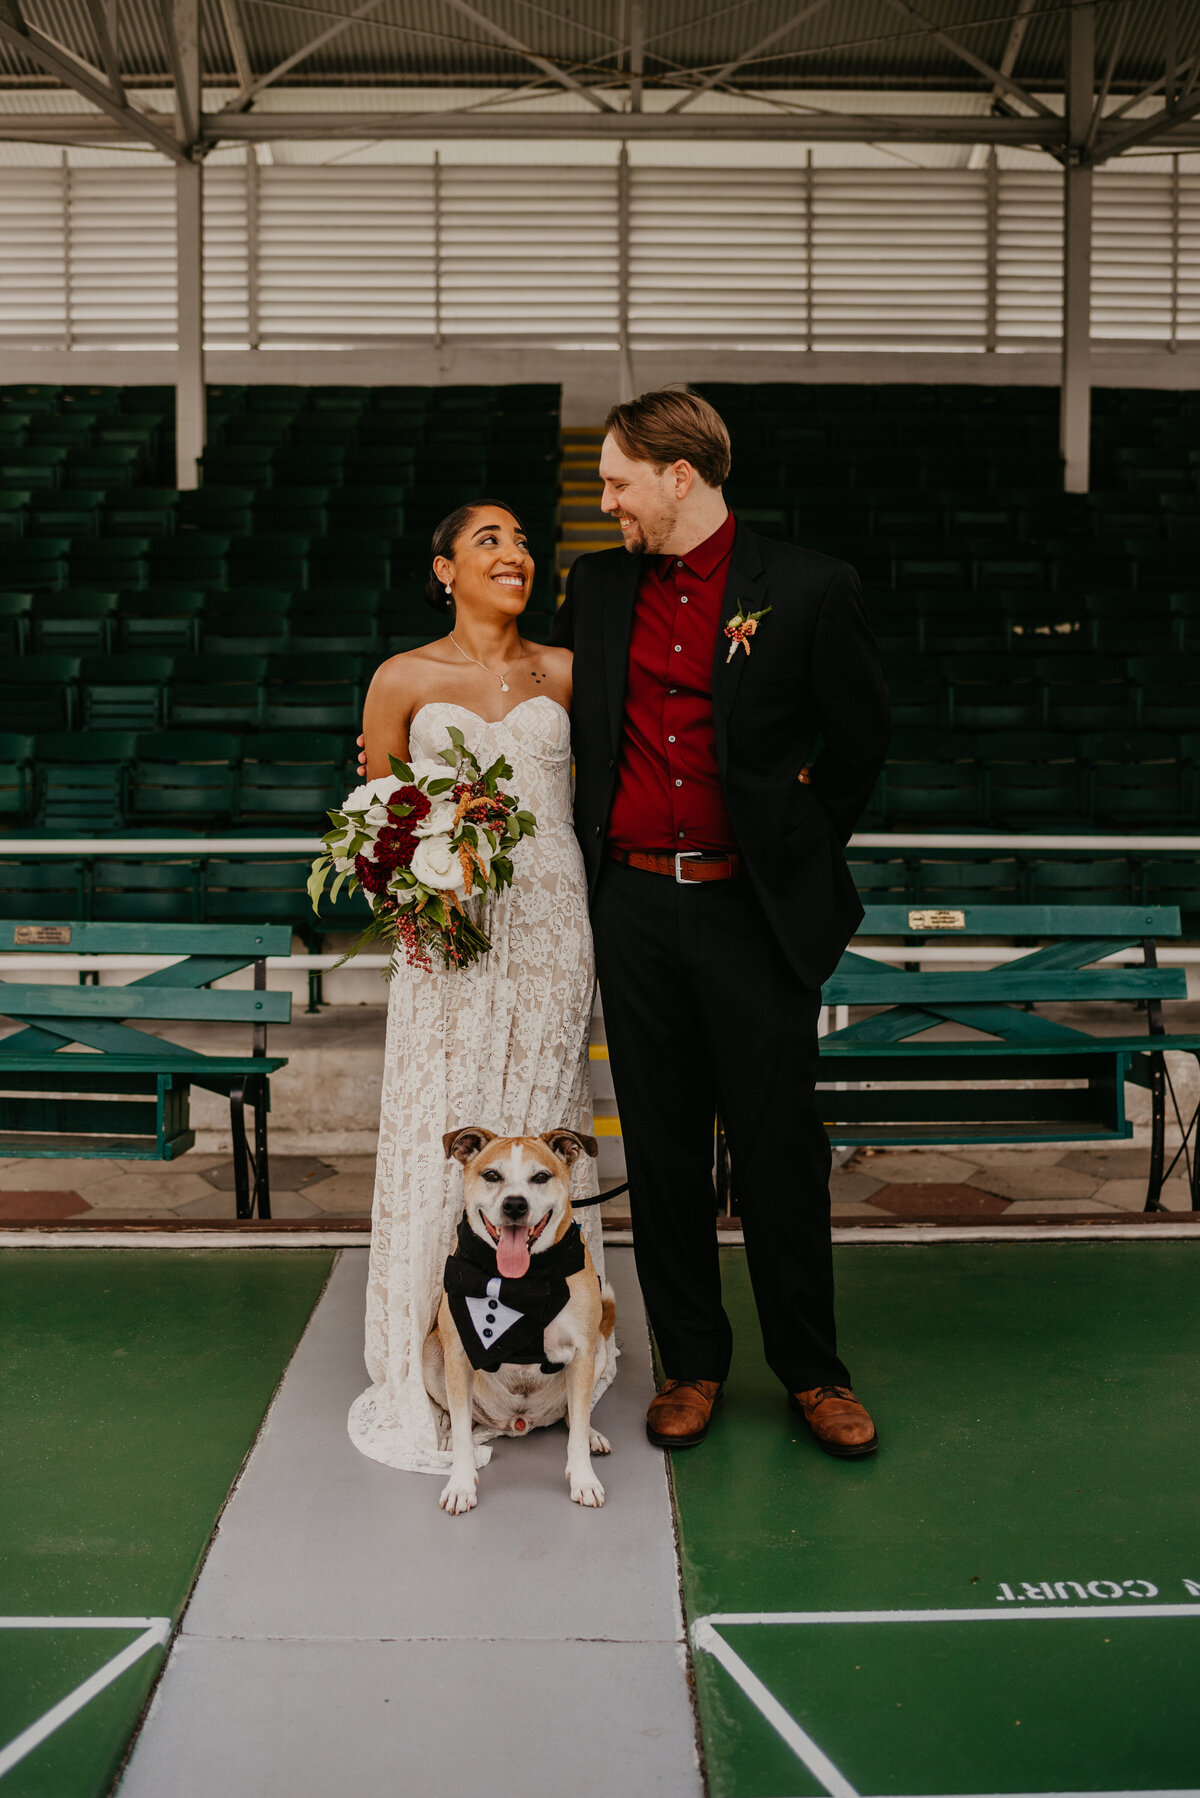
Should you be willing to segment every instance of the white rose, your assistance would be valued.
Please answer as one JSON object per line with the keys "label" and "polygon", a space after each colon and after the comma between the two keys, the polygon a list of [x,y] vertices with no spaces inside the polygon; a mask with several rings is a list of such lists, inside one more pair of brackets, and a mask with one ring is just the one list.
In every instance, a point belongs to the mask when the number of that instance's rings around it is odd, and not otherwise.
{"label": "white rose", "polygon": [[461,896],[466,892],[461,865],[447,834],[419,839],[409,869],[417,880],[430,887],[451,891]]}
{"label": "white rose", "polygon": [[378,776],[354,789],[342,803],[340,810],[362,812],[381,799],[386,800],[399,783],[390,772],[386,775]]}
{"label": "white rose", "polygon": [[414,827],[414,833],[418,838],[439,835],[449,835],[452,831],[457,807],[453,801],[434,800],[428,815]]}
{"label": "white rose", "polygon": [[438,758],[420,758],[411,763],[415,783],[419,784],[424,781],[451,779],[455,779],[455,771],[450,765]]}
{"label": "white rose", "polygon": [[365,825],[371,829],[378,831],[393,822],[388,806],[378,801],[369,806],[365,814]]}

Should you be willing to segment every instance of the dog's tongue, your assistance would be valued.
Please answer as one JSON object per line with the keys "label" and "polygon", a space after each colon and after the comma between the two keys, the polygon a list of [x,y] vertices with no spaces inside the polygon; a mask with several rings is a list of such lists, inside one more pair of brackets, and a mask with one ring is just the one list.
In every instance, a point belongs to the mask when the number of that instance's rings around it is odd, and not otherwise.
{"label": "dog's tongue", "polygon": [[527,1244],[527,1226],[501,1226],[500,1237],[496,1252],[498,1273],[504,1278],[519,1279],[527,1273],[530,1265],[530,1256]]}

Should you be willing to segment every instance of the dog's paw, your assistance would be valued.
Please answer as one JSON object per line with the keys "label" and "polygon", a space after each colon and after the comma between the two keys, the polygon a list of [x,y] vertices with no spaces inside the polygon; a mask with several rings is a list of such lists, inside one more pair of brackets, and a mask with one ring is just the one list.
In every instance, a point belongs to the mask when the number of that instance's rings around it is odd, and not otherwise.
{"label": "dog's paw", "polygon": [[611,1444],[607,1438],[593,1428],[590,1432],[590,1453],[595,1454],[608,1454],[612,1452]]}
{"label": "dog's paw", "polygon": [[589,1508],[602,1508],[605,1497],[604,1487],[590,1468],[580,1476],[576,1476],[569,1466],[566,1470],[566,1475],[570,1483],[570,1496],[572,1501]]}
{"label": "dog's paw", "polygon": [[477,1479],[473,1479],[469,1482],[460,1483],[452,1476],[440,1495],[439,1505],[449,1515],[460,1515],[466,1513],[477,1505]]}

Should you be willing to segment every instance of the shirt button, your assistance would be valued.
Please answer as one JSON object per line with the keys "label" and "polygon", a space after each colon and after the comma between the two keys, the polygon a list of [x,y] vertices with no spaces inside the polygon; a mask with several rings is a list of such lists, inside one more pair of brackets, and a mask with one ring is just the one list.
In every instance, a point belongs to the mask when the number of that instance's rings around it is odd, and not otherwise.
{"label": "shirt button", "polygon": [[677,741],[675,735],[669,735],[667,739],[669,743],[673,744]]}
{"label": "shirt button", "polygon": [[681,653],[681,645],[675,645],[674,648],[675,653]]}
{"label": "shirt button", "polygon": [[677,559],[676,563],[676,567],[680,568],[684,565],[681,559]]}
{"label": "shirt button", "polygon": [[681,840],[685,838],[686,832],[681,829],[677,834],[678,838]]}
{"label": "shirt button", "polygon": [[678,690],[673,687],[669,689],[669,696],[675,696]]}
{"label": "shirt button", "polygon": [[683,784],[682,779],[676,779],[674,783],[677,788],[681,788]]}
{"label": "shirt button", "polygon": [[680,601],[681,604],[684,604],[688,603],[688,596],[681,596]]}

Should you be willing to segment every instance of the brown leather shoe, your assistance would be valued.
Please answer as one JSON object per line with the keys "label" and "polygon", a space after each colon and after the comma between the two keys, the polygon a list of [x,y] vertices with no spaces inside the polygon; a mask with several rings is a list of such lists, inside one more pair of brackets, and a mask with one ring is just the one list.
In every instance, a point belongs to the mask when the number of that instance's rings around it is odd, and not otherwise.
{"label": "brown leather shoe", "polygon": [[679,1449],[699,1444],[707,1434],[713,1413],[722,1396],[723,1383],[717,1381],[668,1379],[649,1406],[646,1423],[647,1436],[654,1446],[669,1449]]}
{"label": "brown leather shoe", "polygon": [[860,1458],[874,1453],[878,1446],[878,1437],[869,1414],[850,1389],[838,1386],[824,1385],[789,1395],[789,1405],[805,1419],[816,1441],[828,1453],[839,1458]]}

